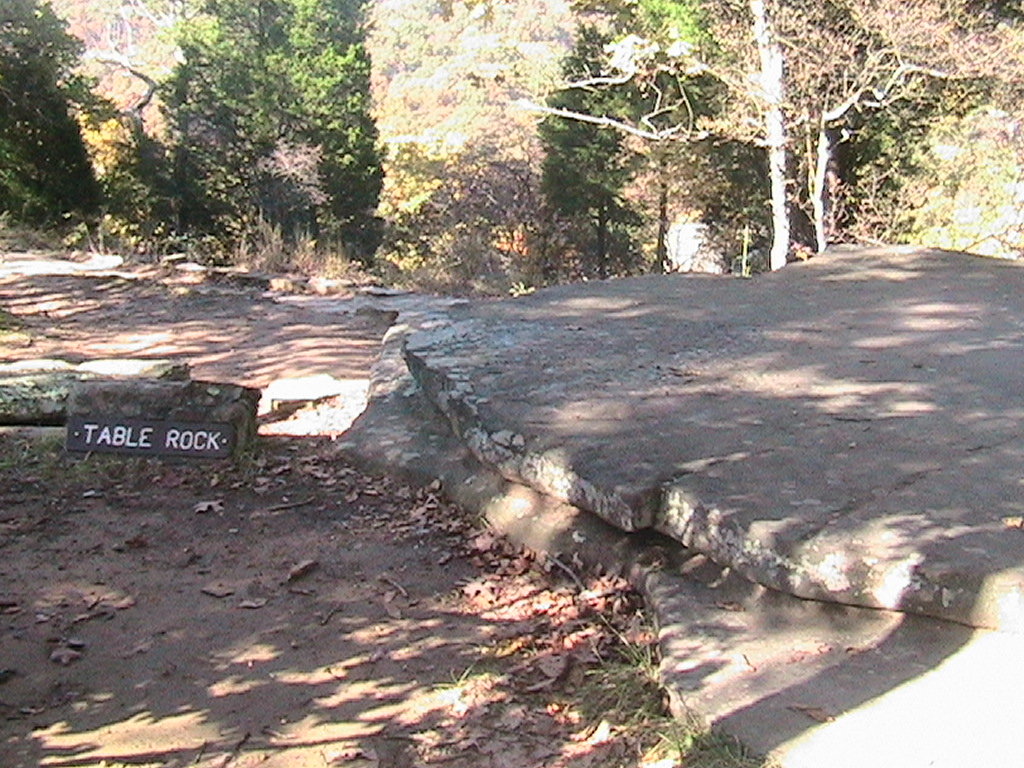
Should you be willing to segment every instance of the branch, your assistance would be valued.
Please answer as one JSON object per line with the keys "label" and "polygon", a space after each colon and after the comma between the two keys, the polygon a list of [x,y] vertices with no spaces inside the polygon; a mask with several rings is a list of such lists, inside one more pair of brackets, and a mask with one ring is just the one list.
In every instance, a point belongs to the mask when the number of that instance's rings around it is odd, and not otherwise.
{"label": "branch", "polygon": [[636,74],[636,72],[628,73],[625,72],[618,76],[599,76],[578,80],[568,81],[562,84],[562,89],[570,89],[574,88],[585,89],[590,89],[604,86],[628,84]]}
{"label": "branch", "polygon": [[141,17],[149,21],[158,28],[167,28],[173,25],[177,19],[177,15],[173,11],[167,14],[159,15],[152,10],[143,0],[132,0],[129,4],[132,9]]}
{"label": "branch", "polygon": [[150,76],[133,65],[126,55],[110,51],[96,51],[87,53],[85,58],[101,63],[119,67],[143,82],[146,86],[147,90],[130,111],[138,115],[150,104],[158,88],[157,82]]}
{"label": "branch", "polygon": [[[621,132],[637,137],[655,141],[661,141],[677,137],[682,132],[690,132],[684,125],[677,125],[667,129],[659,130],[647,130],[616,119],[605,116],[597,116],[565,109],[549,107],[526,99],[521,99],[514,103],[519,107],[531,111],[612,128]],[[704,138],[700,134],[690,138]]]}
{"label": "branch", "polygon": [[911,76],[920,74],[939,79],[947,79],[954,76],[945,71],[920,65],[901,63],[889,76],[884,85],[880,86],[866,86],[858,89],[851,94],[842,102],[834,107],[822,113],[822,123],[830,123],[840,120],[852,109],[860,104],[864,104],[873,108],[882,108],[891,97],[893,91],[904,83]]}

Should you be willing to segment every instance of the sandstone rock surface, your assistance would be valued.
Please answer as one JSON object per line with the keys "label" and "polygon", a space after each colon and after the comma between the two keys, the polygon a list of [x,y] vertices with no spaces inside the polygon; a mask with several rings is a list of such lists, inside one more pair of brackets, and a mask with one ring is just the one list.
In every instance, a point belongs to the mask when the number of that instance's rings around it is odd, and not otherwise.
{"label": "sandstone rock surface", "polygon": [[841,250],[754,280],[706,276],[658,276],[550,289],[525,298],[453,308],[450,319],[411,334],[404,355],[414,378],[477,458],[509,478],[589,511],[626,531],[657,530],[760,583],[800,597],[919,613],[973,625],[1024,630],[1024,508],[1019,469],[1024,459],[1024,268],[1017,264],[936,251]]}

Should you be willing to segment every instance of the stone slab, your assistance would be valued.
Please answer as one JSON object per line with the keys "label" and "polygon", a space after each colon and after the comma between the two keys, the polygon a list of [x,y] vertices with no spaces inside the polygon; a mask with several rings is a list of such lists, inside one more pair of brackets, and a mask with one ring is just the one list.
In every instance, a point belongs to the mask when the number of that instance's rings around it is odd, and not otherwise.
{"label": "stone slab", "polygon": [[[167,455],[221,455],[219,436],[216,451],[211,451],[208,438],[211,432],[222,433],[215,425],[229,425],[230,429],[222,432],[231,436],[231,453],[237,455],[252,447],[257,435],[256,412],[261,390],[225,383],[193,380],[189,381],[127,380],[89,380],[78,382],[72,389],[67,406],[69,426],[93,422],[92,438],[99,434],[97,425],[109,427],[111,437],[104,446],[112,449],[114,423],[137,427],[131,440],[138,442],[138,430],[145,427],[151,430],[146,442],[166,426],[175,430],[174,443],[165,445]],[[182,437],[186,431],[190,435],[187,449]],[[193,441],[200,433],[204,435],[202,444]]]}
{"label": "stone slab", "polygon": [[575,569],[596,567],[625,574],[642,591],[659,628],[661,675],[676,715],[698,718],[735,737],[757,754],[770,755],[781,768],[859,768],[866,766],[961,768],[966,765],[1014,766],[1024,764],[1024,746],[1012,726],[1024,702],[1024,669],[1017,663],[1024,638],[917,616],[803,600],[758,585],[655,532],[625,533],[592,514],[508,480],[478,460],[453,433],[446,417],[431,403],[403,363],[402,344],[421,322],[438,328],[439,314],[398,325],[389,333],[372,377],[369,405],[340,443],[348,454],[365,465],[424,485],[437,480],[445,494],[486,518],[496,530]]}
{"label": "stone slab", "polygon": [[67,417],[67,401],[73,387],[80,381],[99,378],[149,378],[165,380],[186,380],[190,377],[188,364],[182,361],[126,358],[122,359],[104,359],[75,363],[58,359],[30,359],[0,364],[0,424],[17,425],[54,425],[64,423]]}
{"label": "stone slab", "polygon": [[404,355],[414,377],[476,457],[512,480],[588,510],[626,531],[658,530],[767,586],[802,597],[925,614],[977,626],[1024,630],[1024,496],[1020,491],[1024,453],[1024,269],[1017,264],[943,252],[906,249],[845,249],[751,280],[712,276],[660,276],[560,287],[513,300],[452,307],[449,321],[411,333]]}

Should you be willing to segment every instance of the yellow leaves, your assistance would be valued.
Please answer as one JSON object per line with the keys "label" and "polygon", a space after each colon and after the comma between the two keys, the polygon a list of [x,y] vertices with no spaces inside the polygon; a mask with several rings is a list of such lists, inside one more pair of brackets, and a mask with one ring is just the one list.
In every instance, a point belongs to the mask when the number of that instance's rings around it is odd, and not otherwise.
{"label": "yellow leaves", "polygon": [[105,176],[121,163],[124,153],[125,147],[130,144],[131,138],[121,121],[115,118],[111,118],[97,124],[82,120],[81,125],[82,134],[96,173],[100,177]]}

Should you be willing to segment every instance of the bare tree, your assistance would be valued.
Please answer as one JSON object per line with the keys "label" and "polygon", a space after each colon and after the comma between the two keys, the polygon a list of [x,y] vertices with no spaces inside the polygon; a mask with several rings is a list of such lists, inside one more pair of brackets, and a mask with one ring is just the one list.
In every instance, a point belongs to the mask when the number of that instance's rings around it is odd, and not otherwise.
{"label": "bare tree", "polygon": [[[769,259],[772,270],[786,265],[791,237],[786,175],[788,152],[783,49],[776,38],[768,0],[749,0],[745,8],[726,0],[716,10],[728,27],[728,55],[714,62],[695,45],[685,40],[658,42],[630,33],[608,46],[606,70],[599,75],[564,82],[563,88],[591,89],[631,85],[647,96],[637,117],[595,115],[550,107],[533,100],[520,101],[524,108],[564,118],[599,124],[641,139],[660,143],[704,140],[713,132],[754,140],[765,148],[769,167],[772,238]],[[699,118],[688,96],[687,83],[699,78],[717,80],[739,97],[737,106],[727,115],[711,120]]]}
{"label": "bare tree", "polygon": [[168,72],[176,54],[165,34],[187,14],[186,0],[123,0],[102,4],[59,2],[55,5],[62,6],[72,32],[82,40],[85,46],[83,60],[100,82],[100,92],[119,107],[122,114],[140,136],[147,120],[155,115],[153,108],[158,90],[158,81]]}
{"label": "bare tree", "polygon": [[755,42],[760,63],[757,97],[761,100],[764,123],[764,139],[768,158],[771,198],[773,234],[769,260],[770,269],[777,270],[786,265],[790,247],[790,221],[786,187],[788,159],[786,121],[783,109],[785,97],[784,63],[782,50],[775,36],[772,19],[769,15],[765,0],[750,0],[749,4]]}
{"label": "bare tree", "polygon": [[835,235],[835,211],[841,192],[841,172],[837,160],[838,146],[851,137],[856,117],[866,110],[881,110],[910,94],[910,88],[919,78],[1019,80],[1024,76],[1024,38],[1019,30],[966,0],[875,0],[869,4],[845,0],[800,0],[778,4],[777,28],[786,61],[790,122],[808,138],[804,143],[805,188],[815,232],[815,247],[822,252]]}

